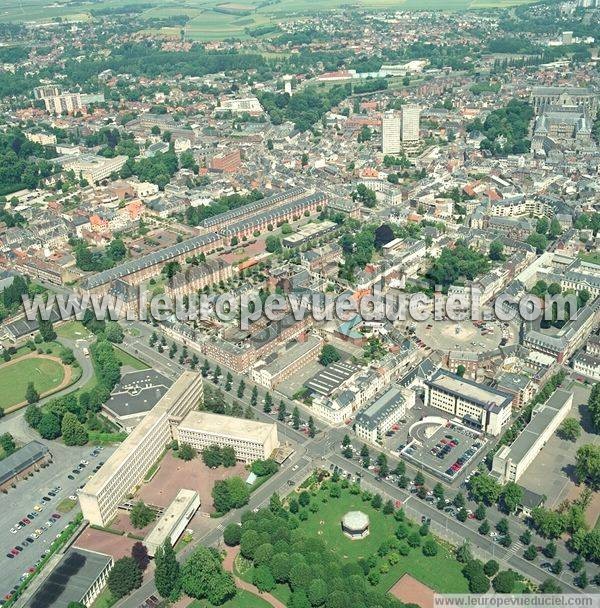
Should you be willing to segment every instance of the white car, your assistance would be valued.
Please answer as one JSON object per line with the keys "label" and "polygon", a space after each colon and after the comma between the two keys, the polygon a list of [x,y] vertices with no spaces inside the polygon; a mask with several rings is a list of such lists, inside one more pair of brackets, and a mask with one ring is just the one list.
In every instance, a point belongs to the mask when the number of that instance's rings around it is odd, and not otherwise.
{"label": "white car", "polygon": [[71,495],[68,497],[70,500],[77,501],[77,496],[73,495]]}
{"label": "white car", "polygon": [[86,466],[90,463],[87,460],[83,459],[80,461],[80,465],[81,464],[85,466]]}
{"label": "white car", "polygon": [[15,529],[14,527],[10,529],[10,531],[12,534],[16,534],[17,533],[17,529]]}
{"label": "white car", "polygon": [[292,471],[294,471],[298,470],[299,466],[297,463],[296,466],[295,464],[292,468]]}

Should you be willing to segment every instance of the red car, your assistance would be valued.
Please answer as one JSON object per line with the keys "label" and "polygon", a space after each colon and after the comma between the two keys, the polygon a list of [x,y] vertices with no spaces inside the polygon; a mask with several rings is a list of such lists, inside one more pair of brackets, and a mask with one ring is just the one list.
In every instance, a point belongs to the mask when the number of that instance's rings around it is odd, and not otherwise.
{"label": "red car", "polygon": [[23,518],[20,522],[26,525],[31,523],[31,520],[27,518]]}
{"label": "red car", "polygon": [[27,572],[32,573],[36,572],[35,571],[35,567],[29,567],[27,570]]}
{"label": "red car", "polygon": [[52,518],[57,520],[61,518],[61,515],[57,513],[52,514]]}
{"label": "red car", "polygon": [[15,556],[16,556],[20,553],[19,552],[16,548],[14,548],[10,550],[10,553]]}

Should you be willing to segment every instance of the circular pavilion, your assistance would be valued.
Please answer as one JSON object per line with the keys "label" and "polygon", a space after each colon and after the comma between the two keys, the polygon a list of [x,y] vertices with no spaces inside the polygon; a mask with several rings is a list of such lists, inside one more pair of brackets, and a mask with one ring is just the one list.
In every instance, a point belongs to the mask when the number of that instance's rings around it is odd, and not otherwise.
{"label": "circular pavilion", "polygon": [[345,535],[352,540],[356,540],[364,538],[369,535],[369,525],[370,527],[369,517],[364,513],[360,511],[351,511],[344,515],[341,522],[342,530]]}

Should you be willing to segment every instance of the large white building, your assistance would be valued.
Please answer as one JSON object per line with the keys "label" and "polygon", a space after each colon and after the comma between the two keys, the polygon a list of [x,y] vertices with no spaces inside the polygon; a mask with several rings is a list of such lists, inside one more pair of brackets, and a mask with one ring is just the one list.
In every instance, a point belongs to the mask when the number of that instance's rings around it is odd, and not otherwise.
{"label": "large white building", "polygon": [[384,154],[396,154],[400,152],[401,146],[401,139],[400,135],[401,129],[401,120],[400,115],[393,111],[384,112],[382,119],[382,150]]}
{"label": "large white building", "polygon": [[149,557],[154,557],[158,548],[168,539],[173,547],[181,535],[187,527],[200,505],[200,499],[197,491],[182,488],[144,540],[144,543],[147,548]]}
{"label": "large white building", "polygon": [[457,418],[463,423],[495,436],[500,434],[505,424],[509,422],[512,410],[513,395],[461,377],[440,368],[430,379],[425,381],[425,405],[437,408]]}
{"label": "large white building", "polygon": [[491,475],[497,478],[501,483],[511,482],[517,482],[568,414],[571,409],[573,401],[573,394],[558,388],[545,403],[534,409],[531,420],[513,443],[509,446],[502,446],[494,456],[493,461]]}
{"label": "large white building", "polygon": [[414,404],[415,396],[414,391],[394,386],[390,388],[365,409],[358,413],[355,420],[355,430],[357,437],[372,443],[382,440],[385,433],[391,429],[394,424],[404,417],[407,408],[411,408]]}
{"label": "large white building", "polygon": [[94,525],[105,526],[110,522],[124,498],[140,484],[147,472],[158,459],[166,447],[173,440],[172,431],[188,413],[198,408],[202,402],[203,394],[202,376],[195,372],[184,372],[100,469],[84,487],[79,499],[84,518]]}
{"label": "large white building", "polygon": [[402,106],[401,113],[401,140],[403,144],[415,144],[419,142],[421,109],[418,105],[412,104],[407,104]]}
{"label": "large white building", "polygon": [[190,411],[182,422],[178,426],[174,434],[176,439],[181,443],[187,443],[199,452],[212,445],[234,448],[237,459],[248,463],[258,460],[268,459],[279,445],[276,423],[264,423],[201,411]]}
{"label": "large white building", "polygon": [[91,184],[95,184],[103,180],[108,178],[111,174],[119,172],[129,157],[123,155],[119,155],[112,158],[106,158],[90,154],[77,154],[75,155],[66,155],[53,160],[67,170],[71,170],[75,173],[76,177],[85,179]]}
{"label": "large white building", "polygon": [[419,143],[420,135],[420,122],[421,108],[414,104],[407,104],[402,106],[400,114],[392,110],[385,112],[382,118],[382,150],[384,154],[397,154],[404,151],[411,151]]}

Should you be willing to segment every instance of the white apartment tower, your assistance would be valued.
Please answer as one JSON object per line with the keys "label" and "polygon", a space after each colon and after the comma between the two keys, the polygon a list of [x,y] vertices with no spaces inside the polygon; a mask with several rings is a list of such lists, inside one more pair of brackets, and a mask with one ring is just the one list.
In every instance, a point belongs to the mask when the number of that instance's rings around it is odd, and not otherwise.
{"label": "white apartment tower", "polygon": [[399,114],[392,110],[384,113],[382,120],[382,150],[384,154],[396,154],[415,146],[419,141],[421,108],[414,104],[407,104],[402,106],[401,112]]}
{"label": "white apartment tower", "polygon": [[403,144],[413,144],[418,143],[420,130],[420,120],[421,108],[414,104],[407,104],[402,106],[401,115],[401,140]]}
{"label": "white apartment tower", "polygon": [[401,128],[401,116],[392,110],[384,113],[382,120],[382,150],[384,154],[396,154],[400,152],[401,146],[400,136]]}

